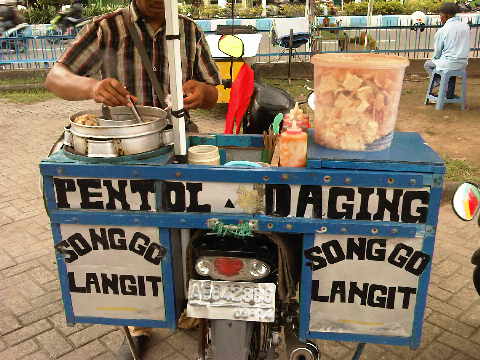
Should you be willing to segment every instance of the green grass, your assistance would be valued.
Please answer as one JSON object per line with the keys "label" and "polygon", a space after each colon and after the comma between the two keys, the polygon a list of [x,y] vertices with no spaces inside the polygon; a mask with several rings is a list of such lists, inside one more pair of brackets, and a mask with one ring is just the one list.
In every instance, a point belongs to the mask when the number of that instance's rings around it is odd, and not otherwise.
{"label": "green grass", "polygon": [[17,85],[30,84],[34,84],[43,83],[45,79],[45,78],[45,75],[37,76],[26,77],[7,79],[0,79],[0,86]]}
{"label": "green grass", "polygon": [[22,104],[31,104],[48,100],[55,98],[53,94],[44,89],[29,89],[31,90],[15,91],[8,91],[0,92],[0,99],[3,100],[8,100],[6,101]]}
{"label": "green grass", "polygon": [[295,101],[304,101],[309,93],[309,89],[308,91],[305,87],[306,84],[309,88],[313,88],[313,82],[304,80],[291,80],[291,84],[289,84],[288,80],[280,79],[270,79],[262,78],[262,82],[273,86],[278,87],[286,91],[293,97]]}
{"label": "green grass", "polygon": [[446,163],[446,174],[445,181],[466,182],[464,181],[480,182],[480,169],[475,167],[468,162],[464,160],[452,159],[447,157],[445,161]]}

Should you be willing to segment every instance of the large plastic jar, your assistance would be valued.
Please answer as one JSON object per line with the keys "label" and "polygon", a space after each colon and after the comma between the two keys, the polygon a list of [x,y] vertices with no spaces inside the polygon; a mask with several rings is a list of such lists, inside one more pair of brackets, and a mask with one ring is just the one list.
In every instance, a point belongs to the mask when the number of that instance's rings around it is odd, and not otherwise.
{"label": "large plastic jar", "polygon": [[218,147],[211,145],[200,145],[194,146],[188,149],[188,164],[207,165],[220,165],[220,158],[219,151]]}
{"label": "large plastic jar", "polygon": [[376,151],[385,149],[390,146],[397,117],[398,109],[405,70],[410,61],[404,57],[373,54],[336,54],[316,54],[311,60],[314,66],[315,104],[314,136],[315,142],[325,147],[334,149],[356,151]]}

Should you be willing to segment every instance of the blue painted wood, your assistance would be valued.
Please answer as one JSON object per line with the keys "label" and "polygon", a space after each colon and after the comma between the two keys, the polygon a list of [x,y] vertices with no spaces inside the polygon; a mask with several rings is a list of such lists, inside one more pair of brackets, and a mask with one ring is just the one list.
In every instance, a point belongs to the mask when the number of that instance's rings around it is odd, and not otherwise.
{"label": "blue painted wood", "polygon": [[45,206],[47,211],[48,212],[57,208],[56,202],[56,198],[55,194],[54,189],[53,177],[49,176],[46,176],[42,178],[43,184],[43,190]]}
{"label": "blue painted wood", "polygon": [[258,220],[258,231],[282,232],[311,234],[323,227],[327,227],[325,233],[332,234],[351,234],[372,236],[372,229],[376,229],[375,236],[412,238],[425,232],[425,225],[417,224],[410,224],[376,221],[347,221],[274,217],[262,215],[232,214],[216,213],[173,213],[133,212],[102,212],[65,210],[56,210],[51,212],[51,221],[66,224],[77,224],[123,226],[136,226],[140,225],[150,227],[194,229],[208,229],[208,220],[213,218],[218,219],[227,224],[238,224],[242,221]]}
{"label": "blue painted wood", "polygon": [[313,139],[313,131],[309,130],[308,168],[336,168],[353,169],[403,171],[444,173],[444,162],[424,141],[418,133],[406,132],[396,132],[393,139],[391,147],[387,150],[372,152],[357,152],[328,149],[316,144]]}
{"label": "blue painted wood", "polygon": [[[65,261],[63,255],[57,252],[56,253],[56,260],[59,276],[61,287],[62,296],[62,300],[64,305],[64,310],[66,318],[66,322],[69,324],[75,323],[72,302],[70,294],[69,285],[68,274]],[[52,222],[51,226],[53,235],[54,245],[62,241],[62,237],[60,229],[60,224]]]}
{"label": "blue painted wood", "polygon": [[263,139],[263,135],[238,135],[218,134],[213,135],[198,135],[190,137],[190,146],[199,145],[212,145],[222,147],[228,147],[232,146],[237,147],[264,147]]}
{"label": "blue painted wood", "polygon": [[176,317],[175,300],[173,268],[172,253],[172,249],[170,229],[162,228],[160,230],[159,228],[160,242],[164,248],[165,247],[167,251],[167,255],[163,258],[161,263],[162,269],[162,275],[163,283],[165,311],[165,321],[168,326],[167,327],[172,329],[176,329]]}
{"label": "blue painted wood", "polygon": [[[302,264],[300,290],[300,316],[299,331],[298,336],[301,341],[305,341],[309,336],[310,311],[311,301],[312,275],[312,269],[305,265],[307,261],[304,250],[302,251]],[[305,234],[303,238],[303,243],[302,250],[313,248],[314,244],[315,234]]]}
{"label": "blue painted wood", "polygon": [[187,165],[174,165],[156,166],[144,165],[140,166],[110,165],[62,164],[50,163],[45,161],[41,163],[41,171],[44,176],[60,176],[75,177],[139,179],[210,182],[256,183],[275,184],[294,184],[336,186],[349,185],[375,187],[386,187],[405,188],[420,187],[431,184],[432,179],[430,175],[404,172],[400,173],[351,170],[343,170],[296,168],[237,168],[217,166]]}

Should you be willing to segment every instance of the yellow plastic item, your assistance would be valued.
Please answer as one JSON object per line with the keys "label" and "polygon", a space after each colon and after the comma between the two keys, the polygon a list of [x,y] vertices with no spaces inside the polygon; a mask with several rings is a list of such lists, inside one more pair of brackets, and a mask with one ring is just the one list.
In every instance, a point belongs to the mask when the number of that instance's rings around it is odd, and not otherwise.
{"label": "yellow plastic item", "polygon": [[[216,63],[220,71],[222,79],[226,79],[230,78],[230,61],[224,61],[216,60]],[[225,89],[222,85],[217,86],[218,92],[218,103],[228,103],[230,100],[230,89]],[[235,80],[240,70],[244,63],[243,61],[235,61],[233,64],[233,79]]]}

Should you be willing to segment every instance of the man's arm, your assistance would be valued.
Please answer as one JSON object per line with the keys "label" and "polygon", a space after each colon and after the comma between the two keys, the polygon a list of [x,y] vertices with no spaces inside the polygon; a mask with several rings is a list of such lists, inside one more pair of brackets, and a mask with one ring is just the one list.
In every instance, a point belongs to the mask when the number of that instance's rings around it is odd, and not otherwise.
{"label": "man's arm", "polygon": [[184,105],[185,109],[193,109],[197,108],[208,109],[213,108],[217,102],[218,98],[218,91],[216,86],[194,80],[188,80],[183,86],[183,90],[186,96],[184,99]]}
{"label": "man's arm", "polygon": [[111,78],[108,78],[100,81],[92,78],[77,75],[70,71],[66,65],[57,62],[49,73],[45,82],[45,87],[56,95],[66,100],[71,100],[71,101],[92,99],[99,103],[102,103],[109,106],[123,106],[128,105],[128,99],[129,93],[119,81]]}
{"label": "man's arm", "polygon": [[432,59],[438,59],[441,57],[444,46],[445,36],[443,32],[439,30],[436,35],[435,38],[434,52],[433,53]]}

